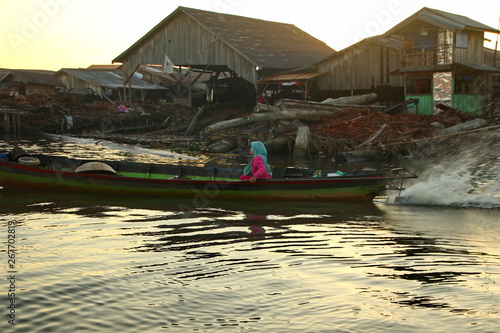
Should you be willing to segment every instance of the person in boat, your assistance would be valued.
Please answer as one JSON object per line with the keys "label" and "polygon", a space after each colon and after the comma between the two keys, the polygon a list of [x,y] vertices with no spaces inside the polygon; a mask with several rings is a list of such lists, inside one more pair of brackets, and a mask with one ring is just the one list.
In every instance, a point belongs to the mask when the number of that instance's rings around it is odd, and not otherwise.
{"label": "person in boat", "polygon": [[251,183],[255,183],[257,179],[267,179],[272,178],[272,172],[267,159],[267,151],[263,143],[259,141],[251,142],[250,154],[253,155],[252,160],[244,167],[243,174],[240,178],[240,180],[250,180]]}

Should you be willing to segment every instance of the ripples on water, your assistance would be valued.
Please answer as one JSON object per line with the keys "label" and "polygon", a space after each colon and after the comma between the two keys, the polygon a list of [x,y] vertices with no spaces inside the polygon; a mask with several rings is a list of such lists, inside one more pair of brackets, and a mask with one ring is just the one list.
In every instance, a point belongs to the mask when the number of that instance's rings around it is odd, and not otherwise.
{"label": "ripples on water", "polygon": [[[493,333],[500,324],[500,278],[500,256],[498,212],[489,210],[484,211],[361,204],[255,204],[215,202],[186,213],[178,208],[182,202],[144,199],[129,201],[71,195],[59,196],[31,193],[29,197],[15,192],[1,198],[0,220],[3,228],[12,220],[17,222],[18,303],[16,332],[139,332],[179,331],[226,332],[258,331],[265,332],[423,332],[468,331]],[[2,292],[2,304],[7,304],[6,295]]]}
{"label": "ripples on water", "polygon": [[[16,286],[17,316],[15,330],[2,315],[1,332],[329,332],[496,332],[500,324],[500,230],[498,210],[487,210],[388,205],[376,203],[293,203],[281,202],[259,203],[211,201],[203,204],[169,199],[95,197],[87,195],[0,191],[1,252],[6,255],[6,229],[9,222],[16,222]],[[0,306],[6,314],[8,284],[1,283]],[[2,264],[7,275],[7,258],[3,254]]]}

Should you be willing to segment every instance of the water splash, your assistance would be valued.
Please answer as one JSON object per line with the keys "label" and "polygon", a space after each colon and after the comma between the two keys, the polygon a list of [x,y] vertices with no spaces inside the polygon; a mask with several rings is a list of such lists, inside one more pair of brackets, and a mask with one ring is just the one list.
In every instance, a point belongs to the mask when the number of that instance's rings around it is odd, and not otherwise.
{"label": "water splash", "polygon": [[487,131],[486,133],[471,135],[444,141],[435,141],[420,149],[417,160],[413,164],[418,164],[419,176],[412,184],[408,184],[399,201],[404,204],[437,205],[464,207],[493,208],[500,208],[500,136]]}

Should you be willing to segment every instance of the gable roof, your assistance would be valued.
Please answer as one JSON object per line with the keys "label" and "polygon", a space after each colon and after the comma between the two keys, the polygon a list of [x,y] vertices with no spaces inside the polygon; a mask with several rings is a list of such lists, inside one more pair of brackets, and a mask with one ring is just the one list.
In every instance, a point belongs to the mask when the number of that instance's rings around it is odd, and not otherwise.
{"label": "gable roof", "polygon": [[1,81],[5,80],[7,77],[12,76],[21,82],[25,84],[34,84],[54,86],[60,86],[60,87],[64,86],[59,80],[58,78],[54,76],[51,72],[44,71],[26,70],[9,70],[0,80]]}
{"label": "gable roof", "polygon": [[216,36],[224,43],[242,56],[259,67],[283,69],[299,67],[312,63],[336,51],[323,42],[315,38],[291,24],[281,23],[228,14],[224,14],[184,7],[178,7],[175,11],[163,20],[128,49],[112,61],[121,63],[127,55],[138,47],[146,40],[160,30],[174,17],[182,13],[186,15]]}
{"label": "gable roof", "polygon": [[478,30],[486,32],[500,33],[497,29],[493,28],[464,16],[450,13],[435,9],[425,7],[420,10],[386,32],[384,35],[390,35],[413,22],[420,20],[442,28],[447,30],[456,31],[468,29]]}
{"label": "gable roof", "polygon": [[403,42],[398,38],[387,37],[378,35],[362,39],[356,43],[349,46],[322,59],[313,64],[316,65],[329,60],[343,57],[350,52],[355,52],[358,50],[362,50],[371,44],[379,45],[388,49],[393,49],[398,50],[403,47]]}

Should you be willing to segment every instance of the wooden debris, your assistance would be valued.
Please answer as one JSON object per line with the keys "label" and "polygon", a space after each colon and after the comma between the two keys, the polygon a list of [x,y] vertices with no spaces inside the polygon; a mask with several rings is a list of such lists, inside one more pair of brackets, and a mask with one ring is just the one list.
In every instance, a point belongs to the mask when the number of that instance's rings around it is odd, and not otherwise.
{"label": "wooden debris", "polygon": [[205,112],[207,110],[208,106],[209,105],[204,105],[200,107],[198,111],[192,119],[190,124],[184,133],[184,136],[188,136],[192,134],[194,131],[198,122]]}
{"label": "wooden debris", "polygon": [[310,142],[310,131],[308,126],[302,126],[298,128],[296,137],[295,141],[294,152],[294,156],[297,157],[305,157],[309,155],[310,153],[310,148],[309,150]]}
{"label": "wooden debris", "polygon": [[[0,108],[25,113],[21,120],[21,129],[35,129],[39,131],[59,134],[66,133],[89,137],[111,136],[113,132],[121,134],[112,137],[118,140],[135,140],[139,142],[153,142],[163,148],[182,136],[182,145],[188,145],[193,139],[202,151],[247,153],[249,141],[259,140],[265,142],[268,151],[273,153],[286,152],[303,151],[313,154],[320,152],[330,156],[343,152],[369,149],[381,146],[396,150],[396,146],[447,133],[459,133],[468,129],[484,126],[485,121],[479,118],[467,123],[473,116],[450,109],[435,115],[419,115],[404,113],[391,114],[383,112],[388,108],[380,105],[358,105],[373,100],[376,96],[369,94],[333,100],[334,105],[323,103],[281,99],[273,106],[259,104],[252,110],[229,105],[216,105],[194,109],[179,105],[166,103],[158,104],[141,103],[127,106],[129,112],[119,112],[116,105],[111,105],[107,102],[89,104],[68,96],[47,97],[42,95],[4,99],[0,100]],[[63,124],[71,116],[73,126],[70,130]],[[169,143],[164,140],[164,136],[171,136]],[[140,134],[141,140],[131,137]],[[345,105],[340,103],[358,103]]]}
{"label": "wooden debris", "polygon": [[293,120],[297,119],[305,121],[316,122],[324,121],[325,119],[336,116],[336,112],[326,111],[316,111],[295,110],[291,111],[277,111],[262,113],[254,113],[245,118],[232,119],[219,122],[206,127],[202,132],[202,136],[206,137],[227,129],[249,125],[259,122],[272,122],[278,120]]}
{"label": "wooden debris", "polygon": [[370,143],[378,137],[387,126],[387,124],[383,124],[371,137],[360,145],[361,147],[369,145]]}
{"label": "wooden debris", "polygon": [[375,103],[378,97],[376,93],[371,93],[369,94],[359,95],[342,97],[334,99],[330,98],[325,100],[321,102],[322,104],[339,105],[367,105]]}
{"label": "wooden debris", "polygon": [[340,111],[356,109],[367,109],[378,112],[382,112],[388,109],[384,106],[380,105],[373,105],[351,104],[333,104],[327,103],[306,101],[302,101],[286,99],[280,99],[274,104],[281,110],[319,110]]}
{"label": "wooden debris", "polygon": [[478,118],[451,127],[445,128],[444,129],[440,131],[440,135],[443,135],[452,133],[456,133],[475,129],[485,126],[487,122],[484,119]]}

